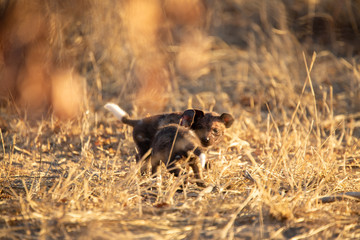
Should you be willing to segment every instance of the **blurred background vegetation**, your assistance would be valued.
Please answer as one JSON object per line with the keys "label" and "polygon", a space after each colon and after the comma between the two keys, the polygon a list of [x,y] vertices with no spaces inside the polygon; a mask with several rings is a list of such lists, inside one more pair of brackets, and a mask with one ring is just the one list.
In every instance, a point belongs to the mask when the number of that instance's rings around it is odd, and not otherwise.
{"label": "blurred background vegetation", "polygon": [[[274,114],[291,115],[301,94],[307,75],[303,52],[308,66],[315,51],[317,56],[311,74],[311,79],[320,112],[330,112],[330,100],[336,114],[360,111],[360,55],[360,2],[355,0],[258,0],[254,1],[236,0],[217,1],[213,0],[134,0],[112,1],[83,0],[74,2],[69,0],[34,1],[18,0],[0,0],[0,88],[1,104],[5,109],[37,117],[53,113],[59,118],[66,119],[75,117],[86,110],[95,111],[101,108],[106,101],[115,101],[134,115],[181,109],[192,106],[207,110],[232,111],[235,115],[245,111],[268,112],[268,107]],[[309,85],[307,85],[302,96],[303,101],[313,101]]]}

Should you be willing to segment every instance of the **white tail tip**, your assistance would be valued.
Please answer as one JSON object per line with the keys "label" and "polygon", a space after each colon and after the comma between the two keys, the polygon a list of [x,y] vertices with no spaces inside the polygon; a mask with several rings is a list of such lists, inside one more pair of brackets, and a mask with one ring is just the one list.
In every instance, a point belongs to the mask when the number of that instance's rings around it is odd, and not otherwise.
{"label": "white tail tip", "polygon": [[201,153],[199,157],[200,159],[200,161],[202,168],[205,168],[206,160],[206,155],[203,153]]}
{"label": "white tail tip", "polygon": [[122,120],[122,118],[128,115],[127,113],[116,104],[112,103],[108,103],[104,105],[104,108],[108,110],[114,114],[119,120]]}

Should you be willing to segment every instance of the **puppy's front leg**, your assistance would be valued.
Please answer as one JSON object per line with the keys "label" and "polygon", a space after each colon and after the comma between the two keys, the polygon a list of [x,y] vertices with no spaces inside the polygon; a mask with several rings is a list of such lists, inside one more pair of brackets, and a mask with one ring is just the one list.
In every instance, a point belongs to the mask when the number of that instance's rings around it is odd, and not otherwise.
{"label": "puppy's front leg", "polygon": [[192,158],[189,164],[192,169],[193,169],[194,175],[196,179],[196,184],[200,187],[206,187],[203,176],[202,167],[198,158]]}

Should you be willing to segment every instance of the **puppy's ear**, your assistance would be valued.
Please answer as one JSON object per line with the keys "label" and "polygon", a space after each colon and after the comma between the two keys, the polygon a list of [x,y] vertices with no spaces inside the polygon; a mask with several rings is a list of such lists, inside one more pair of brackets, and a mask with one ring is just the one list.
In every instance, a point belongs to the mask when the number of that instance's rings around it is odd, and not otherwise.
{"label": "puppy's ear", "polygon": [[220,118],[224,123],[225,127],[228,128],[233,124],[234,120],[234,119],[232,115],[227,113],[223,113],[220,117]]}
{"label": "puppy's ear", "polygon": [[194,120],[194,122],[196,122],[200,119],[204,117],[205,114],[204,113],[202,110],[194,109],[193,109],[195,113]]}
{"label": "puppy's ear", "polygon": [[196,109],[189,109],[185,111],[184,112],[182,115],[181,125],[186,127],[190,127],[201,118],[204,117],[204,112],[200,110]]}
{"label": "puppy's ear", "polygon": [[193,124],[195,115],[195,110],[191,109],[189,109],[185,111],[184,112],[182,115],[180,123],[181,126],[189,127]]}

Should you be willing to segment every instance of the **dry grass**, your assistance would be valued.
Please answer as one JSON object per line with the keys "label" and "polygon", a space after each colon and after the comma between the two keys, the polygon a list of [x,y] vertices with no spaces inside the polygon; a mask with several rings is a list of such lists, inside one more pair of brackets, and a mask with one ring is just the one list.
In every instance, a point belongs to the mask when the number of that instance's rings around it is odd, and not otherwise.
{"label": "dry grass", "polygon": [[[202,8],[193,14],[191,24],[179,16],[166,21],[166,26],[154,26],[146,30],[153,42],[151,48],[141,42],[129,43],[129,23],[133,31],[142,27],[124,20],[129,7],[125,1],[118,4],[107,1],[93,4],[91,21],[84,14],[80,19],[89,21],[89,25],[76,25],[82,45],[72,51],[72,47],[60,46],[61,51],[73,54],[79,74],[87,79],[83,114],[70,121],[59,121],[55,116],[33,121],[9,108],[0,108],[0,239],[240,239],[360,239],[360,210],[359,199],[347,197],[340,201],[326,203],[319,201],[323,197],[348,192],[360,192],[360,107],[359,103],[360,65],[357,46],[345,38],[337,37],[335,27],[348,25],[357,38],[360,22],[357,1],[347,1],[353,7],[340,9],[332,21],[334,29],[326,30],[333,38],[327,43],[316,30],[306,25],[318,16],[325,16],[330,22],[337,1],[302,1],[298,6],[285,1],[229,1],[207,1],[206,14]],[[220,145],[208,151],[207,155],[213,167],[205,172],[205,180],[209,187],[203,190],[194,184],[185,185],[182,192],[177,191],[183,179],[174,177],[162,169],[162,177],[157,179],[139,175],[130,128],[119,123],[101,107],[108,101],[115,101],[135,116],[143,116],[147,109],[137,105],[149,98],[138,100],[139,94],[153,88],[165,94],[161,107],[167,111],[193,106],[208,110],[232,112],[236,120]],[[67,24],[61,38],[76,38],[78,33]],[[156,89],[151,79],[158,76],[163,80],[167,89]],[[151,74],[148,80],[137,80],[143,74]],[[149,104],[148,112],[160,110]],[[195,61],[191,63],[191,51],[196,53]],[[179,33],[193,38],[178,38]],[[149,61],[148,55],[156,57],[156,61]],[[198,22],[197,14],[206,20]],[[136,51],[145,48],[149,53]],[[156,6],[151,6],[151,11],[156,12]],[[190,26],[197,30],[183,29]],[[160,32],[161,37],[152,34]]]}

